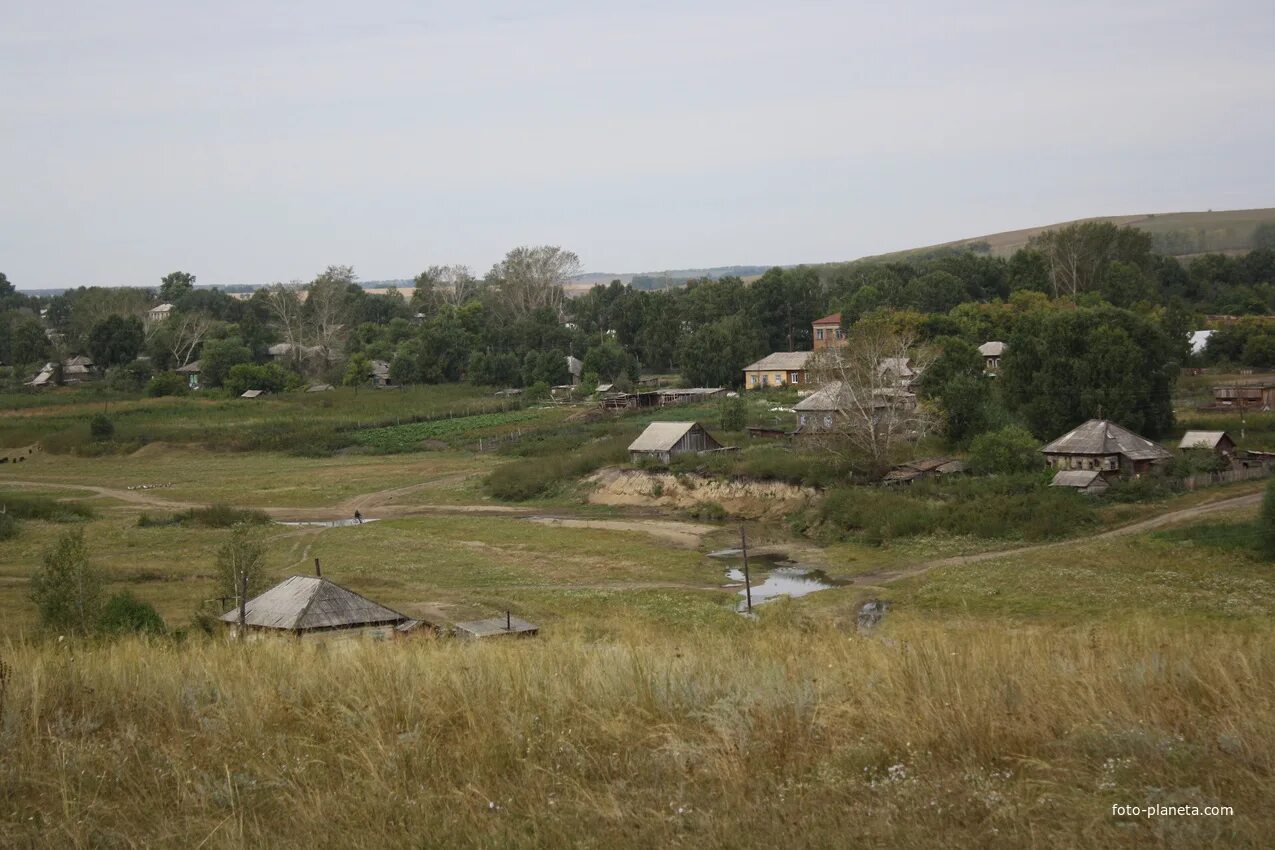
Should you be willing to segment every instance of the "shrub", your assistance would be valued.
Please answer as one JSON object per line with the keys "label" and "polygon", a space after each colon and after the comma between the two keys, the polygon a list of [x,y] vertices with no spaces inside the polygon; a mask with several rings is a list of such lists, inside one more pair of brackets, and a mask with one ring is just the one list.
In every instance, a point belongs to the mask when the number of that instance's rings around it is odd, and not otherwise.
{"label": "shrub", "polygon": [[145,392],[148,397],[158,397],[186,395],[189,391],[189,383],[183,376],[173,372],[163,372],[152,377],[146,385]]}
{"label": "shrub", "polygon": [[631,440],[628,436],[617,435],[603,438],[584,445],[573,451],[564,451],[544,457],[529,457],[502,465],[492,472],[484,482],[489,493],[501,499],[521,501],[551,494],[568,481],[582,477],[603,466],[622,462],[627,455],[627,447]]}
{"label": "shrub", "polygon": [[814,512],[825,533],[835,537],[854,537],[875,545],[894,539],[937,533],[999,539],[1042,540],[1071,535],[1097,521],[1091,499],[1059,488],[1049,488],[1039,476],[1023,475],[994,478],[920,482],[908,487],[842,487],[831,490]]}
{"label": "shrub", "polygon": [[167,630],[165,623],[156,610],[151,604],[137,598],[127,591],[122,591],[109,598],[102,609],[98,622],[98,631],[108,635],[139,634],[164,634]]}
{"label": "shrub", "polygon": [[998,430],[981,434],[974,439],[970,448],[970,463],[972,471],[982,474],[1014,474],[1040,468],[1042,464],[1041,457],[1038,451],[1039,443],[1025,428],[1011,425]]}
{"label": "shrub", "polygon": [[97,441],[106,441],[112,438],[115,432],[115,428],[112,420],[102,413],[98,413],[91,418],[89,427],[91,437]]}
{"label": "shrub", "polygon": [[147,513],[142,513],[137,520],[138,527],[162,527],[178,525],[214,528],[228,528],[238,525],[268,524],[272,521],[264,511],[248,508],[238,508],[219,503],[202,508],[193,508],[186,511],[164,516],[153,516]]}
{"label": "shrub", "polygon": [[249,389],[257,389],[269,392],[280,392],[299,387],[302,382],[300,376],[274,363],[259,365],[243,363],[231,367],[222,385],[233,395],[237,396]]}
{"label": "shrub", "polygon": [[94,512],[90,506],[82,502],[62,501],[46,496],[0,492],[0,504],[8,517],[20,519],[32,519],[56,522],[73,522],[93,518]]}
{"label": "shrub", "polygon": [[41,565],[31,577],[29,594],[39,610],[41,624],[48,630],[85,633],[97,622],[102,581],[100,573],[89,564],[87,545],[82,531],[78,529],[62,535],[52,547],[44,553]]}
{"label": "shrub", "polygon": [[745,400],[739,396],[732,398],[726,398],[721,402],[719,414],[719,423],[722,431],[733,432],[743,431],[747,424],[747,409]]}
{"label": "shrub", "polygon": [[719,503],[715,501],[705,501],[696,503],[695,505],[688,509],[688,514],[693,518],[705,521],[709,521],[720,522],[726,520],[728,515],[724,507]]}
{"label": "shrub", "polygon": [[15,517],[9,514],[0,514],[0,541],[8,540],[16,537],[20,530],[20,523]]}

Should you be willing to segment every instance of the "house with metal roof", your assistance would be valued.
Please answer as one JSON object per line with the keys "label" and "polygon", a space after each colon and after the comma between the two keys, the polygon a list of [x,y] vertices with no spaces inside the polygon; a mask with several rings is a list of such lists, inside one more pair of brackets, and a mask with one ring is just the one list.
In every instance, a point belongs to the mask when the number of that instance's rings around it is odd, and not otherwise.
{"label": "house with metal roof", "polygon": [[703,452],[722,448],[721,444],[712,437],[698,422],[652,422],[629,447],[630,459],[635,462],[643,460],[656,460],[666,464],[670,462],[671,458],[682,454]]}
{"label": "house with metal roof", "polygon": [[1096,470],[1108,475],[1147,473],[1154,466],[1170,460],[1173,456],[1167,449],[1108,420],[1091,419],[1041,449],[1050,467],[1059,470]]}
{"label": "house with metal roof", "polygon": [[816,320],[812,323],[813,341],[813,349],[818,350],[847,344],[842,324],[842,314],[838,312]]}
{"label": "house with metal roof", "polygon": [[809,351],[775,352],[743,368],[745,389],[780,388],[789,385],[803,385],[807,383],[807,364],[813,353]]}
{"label": "house with metal roof", "polygon": [[[395,628],[412,619],[320,576],[293,575],[244,604],[244,625],[248,631],[301,637],[322,636],[352,637],[358,635],[386,638],[392,637]],[[238,628],[240,612],[237,606],[219,618],[233,628]]]}

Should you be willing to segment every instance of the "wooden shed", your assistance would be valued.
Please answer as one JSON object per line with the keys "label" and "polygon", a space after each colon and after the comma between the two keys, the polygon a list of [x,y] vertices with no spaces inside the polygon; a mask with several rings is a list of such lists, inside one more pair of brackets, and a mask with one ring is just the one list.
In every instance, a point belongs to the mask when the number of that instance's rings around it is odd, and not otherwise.
{"label": "wooden shed", "polygon": [[508,612],[502,616],[478,620],[459,622],[454,625],[452,632],[455,637],[477,639],[496,637],[532,637],[538,635],[539,627],[521,618],[512,616]]}
{"label": "wooden shed", "polygon": [[1185,433],[1177,448],[1183,451],[1191,451],[1212,452],[1228,461],[1234,457],[1236,450],[1236,445],[1232,438],[1224,431],[1204,431],[1192,430]]}
{"label": "wooden shed", "polygon": [[1098,470],[1059,470],[1051,481],[1050,486],[1070,487],[1084,494],[1095,495],[1105,492],[1109,487],[1109,483],[1103,476],[1102,472]]}
{"label": "wooden shed", "polygon": [[[322,577],[294,575],[245,603],[245,625],[249,632],[307,637],[338,638],[365,637],[387,639],[393,636],[395,628],[412,619]],[[237,606],[219,618],[233,629],[238,629],[240,611]]]}
{"label": "wooden shed", "polygon": [[654,459],[667,464],[674,456],[722,448],[721,444],[717,441],[697,422],[652,422],[629,447],[631,460],[635,462],[645,459]]}

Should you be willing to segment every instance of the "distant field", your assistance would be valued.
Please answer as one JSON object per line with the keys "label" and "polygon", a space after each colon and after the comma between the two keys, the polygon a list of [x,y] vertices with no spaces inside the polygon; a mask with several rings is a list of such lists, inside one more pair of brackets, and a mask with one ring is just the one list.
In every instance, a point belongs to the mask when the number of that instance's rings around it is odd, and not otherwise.
{"label": "distant field", "polygon": [[1122,226],[1136,227],[1153,235],[1157,241],[1157,248],[1164,253],[1179,256],[1218,251],[1223,252],[1246,250],[1250,248],[1254,229],[1261,223],[1275,223],[1275,207],[1249,210],[1188,212],[1095,217],[961,239],[949,242],[861,258],[879,261],[903,260],[913,255],[978,243],[987,243],[993,256],[1008,256],[1026,245],[1031,238],[1044,232],[1087,221],[1109,222]]}

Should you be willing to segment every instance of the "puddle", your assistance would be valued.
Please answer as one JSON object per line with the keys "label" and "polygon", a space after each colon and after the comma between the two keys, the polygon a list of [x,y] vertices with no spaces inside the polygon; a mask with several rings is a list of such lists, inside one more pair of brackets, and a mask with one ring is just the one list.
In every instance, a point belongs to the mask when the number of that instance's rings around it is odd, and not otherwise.
{"label": "puddle", "polygon": [[287,526],[322,527],[331,528],[351,526],[370,523],[377,521],[377,519],[364,517],[361,521],[351,518],[330,520],[312,521],[276,521],[276,524]]}
{"label": "puddle", "polygon": [[[783,553],[766,553],[749,556],[749,565],[752,582],[751,595],[754,606],[784,596],[795,598],[823,590],[845,585],[849,583],[831,578],[822,570],[791,561]],[[738,587],[739,601],[736,610],[745,611],[747,606],[741,550],[737,549],[727,549],[711,553],[709,557],[729,561],[732,565],[725,571],[726,578],[731,582],[727,587]]]}

